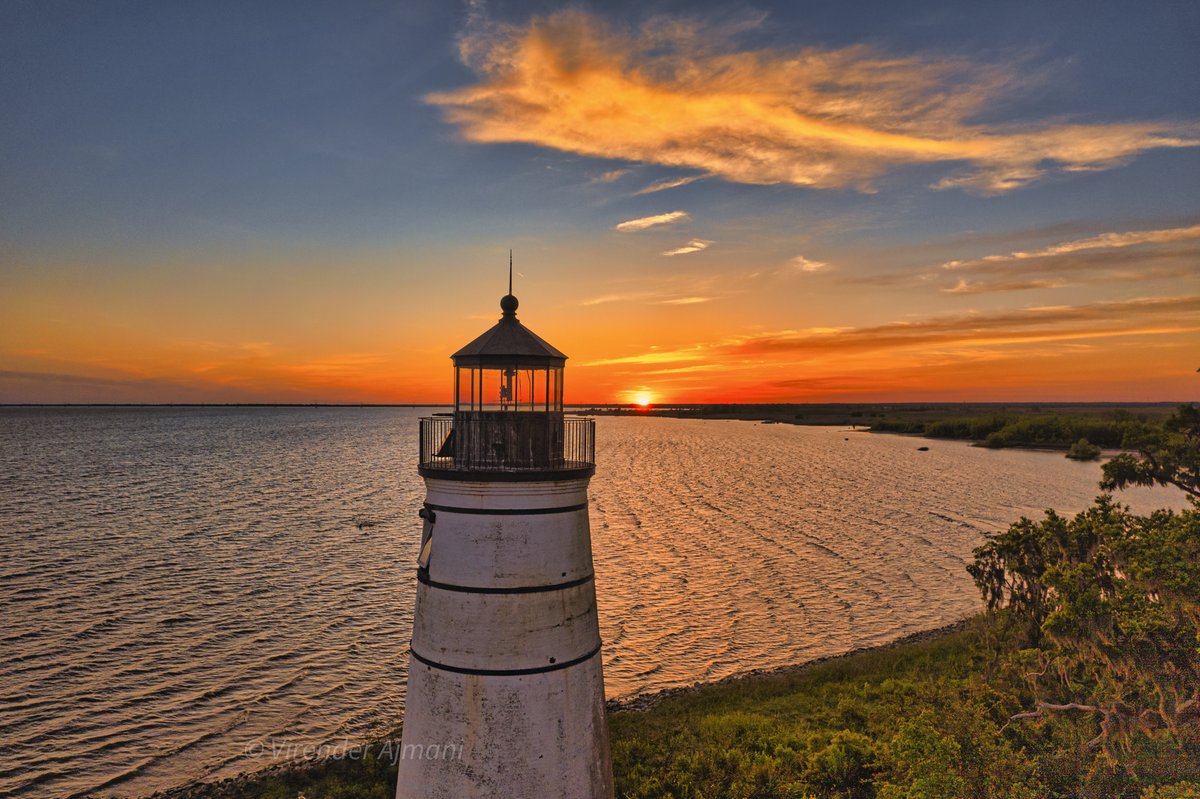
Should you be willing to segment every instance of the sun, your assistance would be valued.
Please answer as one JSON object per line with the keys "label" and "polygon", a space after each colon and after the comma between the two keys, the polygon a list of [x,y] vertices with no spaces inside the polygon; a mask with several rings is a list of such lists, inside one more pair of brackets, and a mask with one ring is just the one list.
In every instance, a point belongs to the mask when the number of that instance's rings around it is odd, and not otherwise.
{"label": "sun", "polygon": [[646,408],[650,406],[652,402],[652,395],[648,392],[643,391],[635,393],[633,398],[636,405],[642,408]]}

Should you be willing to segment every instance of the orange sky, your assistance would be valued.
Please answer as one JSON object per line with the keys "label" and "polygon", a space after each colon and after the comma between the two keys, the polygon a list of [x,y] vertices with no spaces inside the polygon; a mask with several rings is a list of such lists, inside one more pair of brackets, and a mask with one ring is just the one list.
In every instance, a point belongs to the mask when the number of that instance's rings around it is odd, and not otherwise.
{"label": "orange sky", "polygon": [[[827,274],[786,268],[775,274],[680,273],[652,283],[633,275],[609,282],[610,294],[553,275],[554,253],[522,259],[545,280],[517,277],[522,321],[568,354],[568,403],[628,401],[647,390],[656,402],[956,400],[1185,400],[1196,396],[1196,356],[1200,351],[1200,293],[1109,300],[1080,288],[1065,305],[1019,307],[961,299],[932,287],[922,274],[872,287]],[[190,280],[148,269],[119,281],[77,282],[64,294],[49,268],[31,272],[17,289],[23,301],[4,310],[8,401],[147,401],[444,402],[450,400],[451,372],[448,356],[496,320],[504,269],[480,262],[474,281],[447,280],[365,265],[371,277],[347,280],[345,272],[314,267],[290,285],[269,275],[274,268],[297,269],[292,262],[239,271],[213,283],[209,268],[195,267]],[[941,281],[953,289],[962,269]],[[796,317],[807,323],[803,328],[786,326]]]}

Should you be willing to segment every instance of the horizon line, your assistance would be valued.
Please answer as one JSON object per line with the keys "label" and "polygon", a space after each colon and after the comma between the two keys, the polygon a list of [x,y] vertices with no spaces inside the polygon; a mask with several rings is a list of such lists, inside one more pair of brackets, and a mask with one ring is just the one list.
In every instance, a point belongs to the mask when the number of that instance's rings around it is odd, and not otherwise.
{"label": "horizon line", "polygon": [[[1200,400],[1027,400],[918,400],[855,402],[704,402],[652,403],[646,407],[635,403],[594,402],[564,403],[565,408],[603,407],[658,408],[679,408],[723,406],[750,407],[810,406],[953,405],[1034,405],[1057,406],[1081,405],[1102,406],[1158,406],[1195,404]],[[283,407],[310,408],[314,407],[347,408],[375,407],[392,408],[452,407],[452,403],[392,403],[314,402],[310,403],[284,402],[7,402],[0,402],[0,408],[53,407]]]}

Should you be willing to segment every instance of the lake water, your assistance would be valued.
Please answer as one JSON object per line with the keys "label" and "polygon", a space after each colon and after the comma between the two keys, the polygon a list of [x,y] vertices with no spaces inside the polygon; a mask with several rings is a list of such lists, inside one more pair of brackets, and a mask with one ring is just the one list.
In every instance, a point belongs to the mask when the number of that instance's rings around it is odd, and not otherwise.
{"label": "lake water", "polygon": [[[263,766],[294,747],[356,740],[394,727],[402,715],[423,484],[416,473],[417,409],[0,409],[0,792],[47,798],[89,792],[138,795],[199,778],[212,779]],[[591,519],[608,697],[624,697],[848,651],[958,619],[981,607],[965,566],[986,533],[1045,508],[1081,510],[1098,492],[1099,465],[1070,462],[1059,454],[970,448],[960,443],[751,422],[602,417],[597,420],[597,474],[591,488]],[[1121,496],[1137,510],[1186,505],[1178,490],[1140,489]]]}

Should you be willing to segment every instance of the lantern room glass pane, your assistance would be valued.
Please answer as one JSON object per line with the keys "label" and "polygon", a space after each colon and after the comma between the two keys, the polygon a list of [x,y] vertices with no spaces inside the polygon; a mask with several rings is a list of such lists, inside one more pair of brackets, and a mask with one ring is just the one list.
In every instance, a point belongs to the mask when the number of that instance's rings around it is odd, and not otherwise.
{"label": "lantern room glass pane", "polygon": [[533,367],[514,365],[505,367],[456,367],[456,411],[470,411],[549,412],[562,410],[562,368]]}

